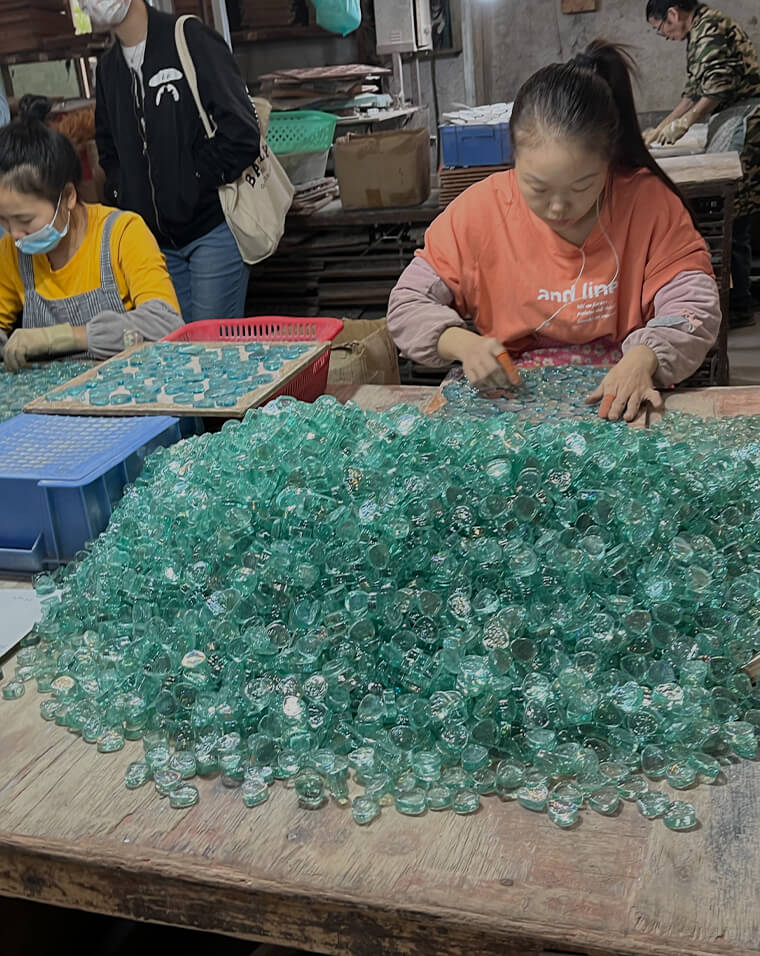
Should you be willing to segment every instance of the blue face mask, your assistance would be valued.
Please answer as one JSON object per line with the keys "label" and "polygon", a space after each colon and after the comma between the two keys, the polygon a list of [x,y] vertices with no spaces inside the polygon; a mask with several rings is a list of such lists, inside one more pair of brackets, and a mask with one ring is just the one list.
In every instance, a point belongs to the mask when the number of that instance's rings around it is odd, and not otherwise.
{"label": "blue face mask", "polygon": [[64,230],[60,231],[53,225],[58,215],[62,198],[61,194],[54,215],[50,223],[20,239],[15,241],[16,247],[23,253],[29,255],[45,254],[54,250],[68,233],[70,224],[70,215]]}

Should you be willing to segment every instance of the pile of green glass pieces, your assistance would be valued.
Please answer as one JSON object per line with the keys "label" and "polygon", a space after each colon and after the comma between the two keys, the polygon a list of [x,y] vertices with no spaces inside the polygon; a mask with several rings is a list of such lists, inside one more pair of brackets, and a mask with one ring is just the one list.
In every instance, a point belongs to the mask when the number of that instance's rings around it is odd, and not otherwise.
{"label": "pile of green glass pieces", "polygon": [[12,373],[6,370],[4,365],[0,360],[0,422],[21,413],[26,404],[46,394],[49,390],[67,382],[91,368],[91,363],[75,361],[54,361],[43,364],[36,364],[22,369],[17,373]]}
{"label": "pile of green glass pieces", "polygon": [[90,379],[46,395],[48,401],[85,403],[97,407],[116,405],[148,405],[160,402],[207,408],[223,408],[235,406],[243,395],[272,382],[283,365],[301,357],[313,347],[313,343],[289,342],[256,342],[214,346],[195,343],[178,343],[160,342],[148,346],[122,358],[118,357],[102,365]]}
{"label": "pile of green glass pieces", "polygon": [[695,809],[673,793],[716,778],[732,761],[755,757],[760,729],[760,694],[740,668],[760,646],[760,420],[713,421],[674,415],[650,432],[597,421],[518,422],[508,414],[487,419],[428,417],[406,406],[375,415],[325,397],[310,405],[282,399],[208,434],[156,451],[84,561],[38,583],[47,613],[18,656],[18,674],[3,691],[17,697],[32,678],[44,694],[41,713],[107,753],[142,738],[145,755],[126,769],[126,786],[152,785],[177,808],[199,799],[192,777],[217,774],[251,806],[266,800],[273,780],[287,781],[303,807],[350,801],[356,823],[367,824],[388,804],[407,815],[446,810],[470,814],[490,795],[548,815],[559,827],[573,826],[585,810],[612,815],[622,799],[675,830],[695,826]]}
{"label": "pile of green glass pieces", "polygon": [[467,381],[459,367],[453,370],[443,388],[446,403],[440,413],[448,417],[459,417],[463,414],[483,419],[502,414],[511,414],[523,421],[538,423],[560,416],[566,419],[588,419],[597,413],[598,407],[586,404],[586,399],[601,382],[607,370],[591,366],[560,366],[520,370],[522,385],[503,388],[476,388]]}

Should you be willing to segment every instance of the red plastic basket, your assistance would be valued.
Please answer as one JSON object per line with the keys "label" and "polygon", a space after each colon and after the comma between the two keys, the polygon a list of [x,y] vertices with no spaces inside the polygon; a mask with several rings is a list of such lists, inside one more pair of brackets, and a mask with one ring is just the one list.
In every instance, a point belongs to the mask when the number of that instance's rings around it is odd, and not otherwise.
{"label": "red plastic basket", "polygon": [[[340,319],[327,317],[306,318],[277,316],[262,316],[253,318],[218,320],[210,320],[188,323],[165,337],[164,341],[200,342],[289,341],[331,341],[343,330],[343,323]],[[284,395],[288,395],[305,402],[312,402],[326,391],[330,357],[328,349],[319,356],[268,400]]]}

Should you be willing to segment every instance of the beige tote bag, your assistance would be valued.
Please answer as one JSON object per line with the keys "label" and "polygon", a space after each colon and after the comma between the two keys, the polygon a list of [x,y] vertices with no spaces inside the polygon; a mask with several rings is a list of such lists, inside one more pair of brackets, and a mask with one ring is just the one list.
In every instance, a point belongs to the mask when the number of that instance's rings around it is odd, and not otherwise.
{"label": "beige tote bag", "polygon": [[[262,130],[260,154],[235,182],[219,186],[220,201],[227,222],[245,262],[249,264],[260,262],[274,253],[284,232],[285,219],[294,195],[294,189],[280,163],[267,145]],[[207,137],[212,140],[217,129],[203,107],[198,90],[196,70],[186,40],[184,26],[190,16],[183,16],[177,19],[175,30],[175,42],[183,69],[194,98]]]}

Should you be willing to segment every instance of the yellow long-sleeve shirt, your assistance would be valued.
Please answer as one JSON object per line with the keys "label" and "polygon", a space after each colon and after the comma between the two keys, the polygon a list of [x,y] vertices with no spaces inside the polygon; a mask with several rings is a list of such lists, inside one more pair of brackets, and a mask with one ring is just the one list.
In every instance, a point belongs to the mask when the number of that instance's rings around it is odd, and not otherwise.
{"label": "yellow long-sleeve shirt", "polygon": [[[114,276],[125,310],[129,312],[151,300],[161,300],[179,313],[179,304],[161,252],[154,237],[138,214],[122,211],[113,226],[110,242],[111,262]],[[87,230],[83,242],[68,263],[60,269],[52,270],[47,255],[38,255],[33,258],[35,285],[38,294],[48,300],[61,299],[85,293],[100,287],[100,249],[105,222],[112,209],[99,204],[87,205]],[[0,330],[9,332],[23,312],[24,290],[18,263],[18,253],[10,235],[5,234],[0,241]]]}

